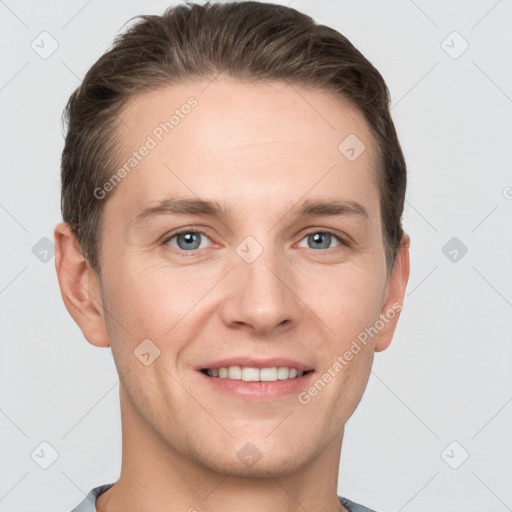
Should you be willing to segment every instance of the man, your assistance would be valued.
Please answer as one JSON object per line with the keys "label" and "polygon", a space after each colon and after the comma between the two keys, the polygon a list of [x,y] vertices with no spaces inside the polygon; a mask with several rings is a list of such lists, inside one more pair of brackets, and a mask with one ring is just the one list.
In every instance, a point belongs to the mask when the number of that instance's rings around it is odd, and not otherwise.
{"label": "man", "polygon": [[55,228],[56,267],[64,303],[91,345],[111,348],[120,379],[123,455],[119,481],[96,487],[74,511],[327,511],[369,511],[337,493],[339,463],[345,424],[357,406],[366,387],[374,354],[389,346],[399,315],[409,273],[408,241],[401,226],[406,177],[405,163],[389,112],[389,96],[381,75],[342,35],[289,7],[253,2],[180,6],[169,8],[163,16],[145,16],[115,41],[114,47],[95,63],[66,105],[68,128],[62,162],[62,223]]}

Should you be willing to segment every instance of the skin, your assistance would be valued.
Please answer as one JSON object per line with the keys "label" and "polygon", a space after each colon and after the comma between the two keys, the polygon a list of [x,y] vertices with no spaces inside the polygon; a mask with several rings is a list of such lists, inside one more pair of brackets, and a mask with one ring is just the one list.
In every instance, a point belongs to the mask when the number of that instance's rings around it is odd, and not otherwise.
{"label": "skin", "polygon": [[[375,352],[388,348],[400,314],[396,314],[308,404],[300,404],[295,393],[271,401],[220,393],[196,369],[198,365],[233,356],[285,356],[311,364],[317,377],[334,364],[361,332],[403,299],[409,273],[408,236],[399,250],[391,276],[386,271],[376,172],[378,154],[368,126],[360,112],[341,99],[321,91],[283,83],[246,83],[220,76],[213,83],[193,82],[133,97],[123,111],[123,162],[172,111],[194,96],[199,104],[105,197],[100,275],[95,274],[81,255],[65,222],[55,228],[56,267],[64,303],[90,344],[111,348],[119,375],[123,442],[122,471],[117,483],[97,499],[98,511],[184,510],[213,511],[342,511],[337,498],[338,472],[344,427],[364,394]],[[230,214],[226,216],[166,214],[135,223],[136,214],[168,197],[218,200]],[[369,218],[357,214],[298,216],[293,208],[305,200],[355,201],[365,208]],[[179,248],[177,237],[165,242],[178,227],[200,233],[201,246],[192,255]],[[353,163],[337,147],[349,134],[356,134],[367,148]],[[160,355],[147,367],[133,354],[138,345],[148,337],[160,349]],[[250,264],[235,251],[248,235],[258,242],[264,252]],[[251,468],[240,461],[236,453],[250,441],[262,456]],[[351,245],[332,239],[325,248],[310,245],[313,233],[339,232]]]}

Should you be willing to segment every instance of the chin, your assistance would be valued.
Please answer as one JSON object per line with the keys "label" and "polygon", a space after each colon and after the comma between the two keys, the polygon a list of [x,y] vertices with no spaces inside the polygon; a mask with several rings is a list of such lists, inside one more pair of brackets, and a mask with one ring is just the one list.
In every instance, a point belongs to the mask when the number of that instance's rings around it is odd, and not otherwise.
{"label": "chin", "polygon": [[204,447],[201,454],[196,454],[196,461],[214,471],[219,473],[248,478],[263,478],[284,476],[299,471],[309,463],[314,456],[312,451],[308,450],[304,443],[299,440],[292,444],[289,439],[286,443],[281,439],[277,438],[271,442],[264,438],[257,438],[252,441],[248,438],[234,441],[231,445],[224,445],[224,449],[220,451],[213,447]]}

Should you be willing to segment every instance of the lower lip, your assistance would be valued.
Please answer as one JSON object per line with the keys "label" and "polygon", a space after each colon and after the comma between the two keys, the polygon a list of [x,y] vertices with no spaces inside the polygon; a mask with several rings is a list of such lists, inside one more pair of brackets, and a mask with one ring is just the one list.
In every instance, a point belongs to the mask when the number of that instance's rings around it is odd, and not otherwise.
{"label": "lower lip", "polygon": [[225,378],[211,377],[199,371],[200,376],[206,379],[213,388],[222,392],[250,399],[267,400],[276,399],[287,396],[297,394],[306,387],[308,386],[314,372],[312,371],[302,376],[291,379],[273,381],[269,382],[250,382]]}

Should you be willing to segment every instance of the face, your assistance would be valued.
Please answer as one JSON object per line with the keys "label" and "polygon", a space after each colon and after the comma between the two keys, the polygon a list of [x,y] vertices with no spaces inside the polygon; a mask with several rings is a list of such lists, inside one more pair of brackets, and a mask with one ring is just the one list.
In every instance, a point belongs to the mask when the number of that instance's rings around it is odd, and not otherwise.
{"label": "face", "polygon": [[123,159],[119,167],[130,161],[116,186],[106,186],[99,288],[105,314],[103,318],[122,383],[122,406],[171,450],[212,469],[240,474],[284,474],[305,466],[341,437],[344,425],[356,407],[365,389],[375,351],[384,347],[398,317],[385,261],[376,170],[378,155],[369,129],[360,112],[328,93],[283,83],[255,84],[219,78],[211,84],[195,82],[133,97],[122,113]]}

